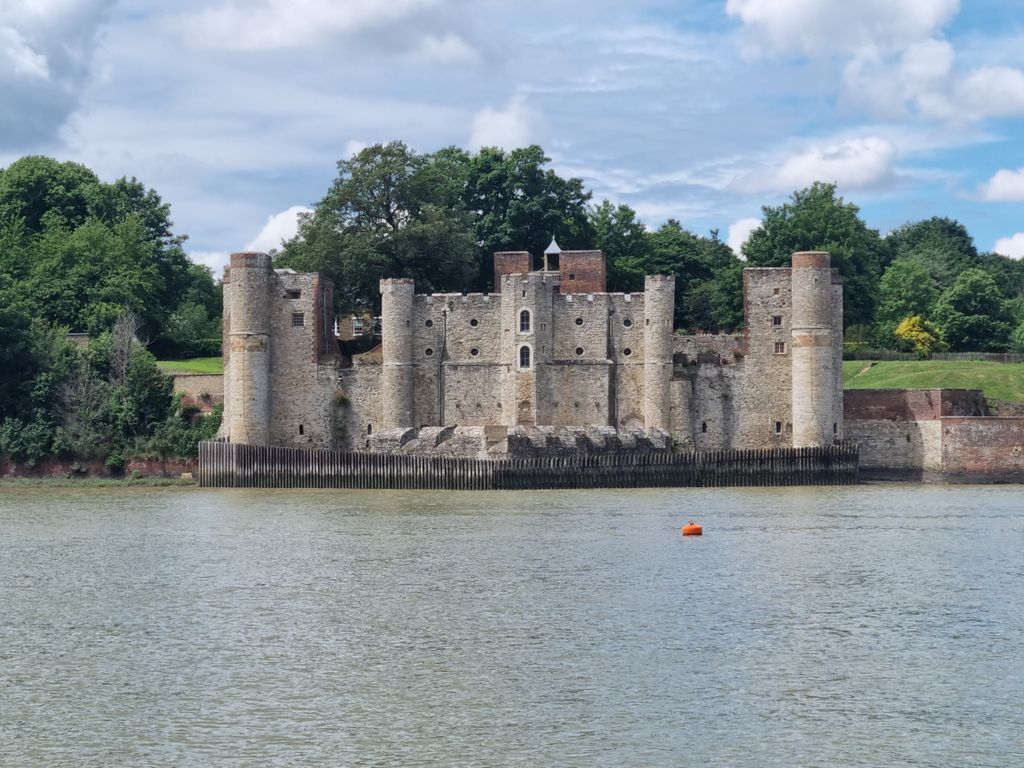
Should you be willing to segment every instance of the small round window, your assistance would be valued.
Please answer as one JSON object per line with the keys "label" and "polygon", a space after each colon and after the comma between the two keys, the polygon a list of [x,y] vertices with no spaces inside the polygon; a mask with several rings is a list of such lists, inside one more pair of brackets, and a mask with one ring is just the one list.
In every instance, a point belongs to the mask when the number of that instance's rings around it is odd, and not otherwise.
{"label": "small round window", "polygon": [[584,322],[583,318],[580,317],[576,318],[575,323],[578,326],[582,326]]}
{"label": "small round window", "polygon": [[631,356],[632,352],[631,348],[626,347],[623,351],[624,356]]}
{"label": "small round window", "polygon": [[433,355],[433,349],[431,348],[426,348],[425,351],[425,355],[429,357]]}
{"label": "small round window", "polygon": [[429,328],[434,326],[433,320],[429,319],[425,321],[425,326]]}
{"label": "small round window", "polygon": [[625,318],[623,321],[623,325],[628,328],[632,326],[633,324],[632,320],[629,318]]}
{"label": "small round window", "polygon": [[478,326],[479,322],[476,318],[474,318],[470,320],[470,324],[473,328],[474,327]]}
{"label": "small round window", "polygon": [[479,349],[477,348],[471,348],[470,351],[471,356],[475,356],[474,357],[479,355]]}
{"label": "small round window", "polygon": [[581,347],[577,347],[575,350],[575,355],[579,356],[583,355],[584,351],[585,350]]}

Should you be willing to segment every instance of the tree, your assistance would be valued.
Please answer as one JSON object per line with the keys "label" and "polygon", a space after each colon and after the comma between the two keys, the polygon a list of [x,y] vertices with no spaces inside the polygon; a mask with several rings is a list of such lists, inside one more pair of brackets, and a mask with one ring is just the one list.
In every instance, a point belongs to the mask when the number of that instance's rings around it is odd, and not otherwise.
{"label": "tree", "polygon": [[716,231],[708,238],[695,235],[683,228],[679,221],[671,218],[649,236],[650,254],[644,266],[644,274],[662,274],[676,276],[674,326],[679,329],[700,330],[736,329],[742,324],[742,275],[738,260],[729,247],[718,239]]}
{"label": "tree", "polygon": [[594,241],[594,233],[589,219],[587,206],[591,197],[579,178],[564,179],[545,166],[550,160],[539,145],[507,151],[487,146],[469,158],[464,197],[466,208],[473,216],[476,240],[479,244],[480,266],[477,289],[488,288],[493,277],[492,253],[503,250],[525,250],[536,256],[543,253],[553,236],[563,249],[590,248]]}
{"label": "tree", "polygon": [[22,157],[0,172],[0,274],[9,276],[18,295],[25,298],[33,316],[94,333],[109,328],[126,305],[142,317],[146,336],[157,338],[168,316],[188,298],[195,304],[194,294],[202,294],[210,317],[220,316],[219,296],[210,272],[189,262],[181,246],[186,236],[174,234],[169,209],[157,193],[134,178],[105,183],[83,165],[37,156]]}
{"label": "tree", "polygon": [[1014,331],[1011,338],[1011,345],[1014,350],[1020,352],[1024,352],[1024,321],[1021,321]]}
{"label": "tree", "polygon": [[998,351],[1006,349],[1010,337],[1011,325],[1007,303],[993,278],[981,269],[969,269],[960,274],[950,287],[943,292],[935,303],[934,322],[941,330],[953,351]]}
{"label": "tree", "polygon": [[0,419],[20,413],[24,407],[33,368],[30,328],[31,322],[28,315],[18,303],[5,291],[0,290]]}
{"label": "tree", "polygon": [[607,274],[607,286],[610,291],[633,292],[643,291],[645,272],[652,253],[651,241],[646,226],[637,219],[635,210],[626,205],[614,205],[606,198],[597,206],[591,209],[588,215],[589,225],[594,233],[593,247],[602,250],[606,258]]}
{"label": "tree", "polygon": [[973,240],[964,226],[958,221],[947,218],[933,217],[926,220],[905,224],[889,233],[885,239],[888,249],[888,257],[895,261],[901,259],[917,261],[931,273],[934,282],[942,288],[948,287],[959,273],[969,268],[978,266],[979,256]]}
{"label": "tree", "polygon": [[277,265],[324,273],[335,281],[337,309],[347,312],[380,305],[378,282],[381,277],[413,277],[422,291],[462,290],[475,274],[477,250],[470,220],[461,197],[462,190],[452,176],[459,168],[448,154],[437,157],[417,154],[400,141],[366,148],[348,160],[338,162],[339,174],[325,197],[316,205],[313,213],[301,217],[297,236],[285,244]]}
{"label": "tree", "polygon": [[831,253],[833,266],[838,269],[844,283],[844,326],[871,322],[874,318],[875,300],[882,264],[886,259],[887,248],[876,230],[869,229],[859,215],[859,207],[836,196],[836,185],[817,182],[811,186],[793,194],[789,202],[777,207],[764,206],[762,225],[753,232],[743,248],[749,266],[760,267],[788,266],[793,252],[808,250],[825,250]]}
{"label": "tree", "polygon": [[0,173],[0,222],[21,221],[29,234],[35,234],[44,228],[43,218],[47,215],[69,228],[79,226],[89,217],[91,204],[95,197],[100,180],[91,170],[80,164],[72,162],[60,162],[45,156],[26,156],[14,162]]}
{"label": "tree", "polygon": [[877,343],[884,347],[893,347],[897,338],[893,335],[897,325],[906,318],[913,316],[929,317],[932,306],[938,296],[935,279],[926,266],[916,259],[900,259],[891,263],[882,276],[879,285],[879,292],[876,314],[875,337]]}
{"label": "tree", "polygon": [[893,333],[894,337],[905,347],[922,356],[927,356],[933,352],[940,351],[945,348],[941,336],[935,328],[918,315],[905,317],[896,327]]}

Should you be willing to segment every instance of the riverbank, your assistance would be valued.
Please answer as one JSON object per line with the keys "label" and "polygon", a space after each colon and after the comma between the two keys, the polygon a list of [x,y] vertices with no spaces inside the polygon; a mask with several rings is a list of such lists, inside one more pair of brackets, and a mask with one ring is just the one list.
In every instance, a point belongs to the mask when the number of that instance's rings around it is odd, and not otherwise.
{"label": "riverbank", "polygon": [[155,485],[194,484],[193,476],[197,474],[197,461],[193,459],[165,460],[135,459],[127,461],[122,468],[110,467],[99,461],[85,461],[51,458],[33,464],[10,461],[8,457],[0,456],[0,483],[12,482],[23,485],[35,481],[49,485],[63,482],[73,485],[86,483],[95,484],[140,484],[145,481]]}
{"label": "riverbank", "polygon": [[190,477],[125,477],[121,478],[105,477],[0,477],[0,488],[32,488],[36,487],[51,488],[153,488],[176,487],[198,487],[197,482]]}

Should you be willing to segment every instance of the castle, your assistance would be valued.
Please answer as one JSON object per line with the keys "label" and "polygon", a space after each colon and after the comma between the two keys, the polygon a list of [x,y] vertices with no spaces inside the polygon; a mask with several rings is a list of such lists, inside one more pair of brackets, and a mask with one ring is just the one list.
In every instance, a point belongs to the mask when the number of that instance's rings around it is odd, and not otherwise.
{"label": "castle", "polygon": [[673,332],[675,278],[648,275],[643,293],[606,293],[604,255],[599,251],[564,251],[552,248],[537,271],[526,251],[494,254],[495,294],[417,294],[412,279],[382,279],[382,345],[361,355],[341,355],[333,331],[333,284],[319,275],[273,269],[268,254],[233,253],[224,281],[225,408],[221,436],[231,442],[353,451],[396,452],[480,457],[670,447],[686,450],[820,446],[843,440],[842,343],[842,286],[826,252],[795,252],[791,267],[744,269],[745,332],[735,335],[678,335]]}

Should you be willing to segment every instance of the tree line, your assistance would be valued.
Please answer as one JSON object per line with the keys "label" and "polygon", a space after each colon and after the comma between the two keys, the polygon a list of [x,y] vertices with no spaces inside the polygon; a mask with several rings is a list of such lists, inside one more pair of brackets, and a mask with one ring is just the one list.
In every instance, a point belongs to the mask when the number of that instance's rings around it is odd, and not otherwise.
{"label": "tree line", "polygon": [[[103,461],[116,469],[128,459],[194,456],[198,440],[216,430],[219,417],[205,418],[181,408],[172,391],[171,380],[159,371],[155,356],[180,357],[220,353],[221,290],[208,269],[190,262],[183,249],[184,236],[174,234],[169,205],[135,178],[105,183],[82,164],[29,155],[0,170],[0,454],[31,462],[50,456]],[[68,332],[89,333],[89,344],[82,348],[68,340]]]}

